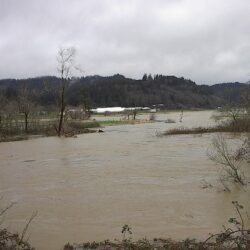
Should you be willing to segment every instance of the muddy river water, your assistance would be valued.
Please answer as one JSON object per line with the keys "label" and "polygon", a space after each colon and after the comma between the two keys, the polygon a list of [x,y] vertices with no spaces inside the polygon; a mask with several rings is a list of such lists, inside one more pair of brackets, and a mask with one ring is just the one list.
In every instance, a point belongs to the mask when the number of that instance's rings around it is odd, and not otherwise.
{"label": "muddy river water", "polygon": [[[168,123],[160,122],[132,125],[111,126],[104,128],[105,133],[100,133],[80,135],[76,138],[60,138],[54,137],[33,139],[27,141],[0,143],[0,187],[1,207],[11,202],[16,202],[15,206],[5,215],[4,222],[11,231],[21,231],[33,211],[38,211],[38,215],[30,226],[28,235],[32,244],[39,250],[60,250],[66,242],[78,242],[121,238],[121,229],[124,224],[128,224],[132,229],[134,239],[142,237],[171,237],[178,239],[189,237],[206,238],[210,232],[218,232],[227,222],[228,218],[235,215],[231,202],[238,199],[249,211],[250,205],[249,193],[236,188],[230,193],[221,192],[217,181],[220,168],[207,157],[207,151],[214,135],[207,134],[202,136],[184,135],[161,137],[156,135],[172,127],[180,126],[191,127],[213,125],[212,111],[202,111],[198,112],[184,112],[183,123],[179,122],[180,113],[162,114],[156,116],[157,120],[175,119],[176,123]],[[213,188],[202,188],[204,180],[212,184]]]}

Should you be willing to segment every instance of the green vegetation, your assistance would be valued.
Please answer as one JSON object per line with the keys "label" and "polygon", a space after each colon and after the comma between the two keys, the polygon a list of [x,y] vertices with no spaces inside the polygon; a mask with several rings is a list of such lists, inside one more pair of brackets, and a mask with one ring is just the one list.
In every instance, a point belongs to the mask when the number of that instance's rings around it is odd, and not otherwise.
{"label": "green vegetation", "polygon": [[132,123],[128,120],[107,120],[105,121],[99,121],[100,125],[103,126],[109,126],[122,125],[128,124]]}
{"label": "green vegetation", "polygon": [[150,121],[142,120],[107,120],[105,121],[99,121],[100,125],[103,126],[110,126],[121,125],[132,124],[145,123]]}
{"label": "green vegetation", "polygon": [[68,122],[68,126],[74,129],[84,129],[97,128],[101,126],[101,123],[96,121],[75,121],[73,120]]}

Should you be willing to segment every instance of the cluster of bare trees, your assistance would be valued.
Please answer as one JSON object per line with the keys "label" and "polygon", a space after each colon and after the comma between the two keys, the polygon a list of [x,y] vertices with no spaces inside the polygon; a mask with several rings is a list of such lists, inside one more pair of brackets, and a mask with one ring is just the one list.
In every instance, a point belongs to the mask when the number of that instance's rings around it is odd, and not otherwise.
{"label": "cluster of bare trees", "polygon": [[35,97],[36,93],[30,90],[26,85],[22,85],[19,91],[17,100],[18,108],[19,113],[23,115],[24,119],[25,131],[25,133],[28,133],[28,127],[29,117],[32,112],[34,112],[35,108]]}
{"label": "cluster of bare trees", "polygon": [[242,164],[245,159],[244,159],[243,155],[240,155],[239,152],[243,149],[243,145],[240,146],[235,149],[230,148],[228,144],[225,136],[221,135],[214,137],[212,143],[212,149],[210,153],[209,151],[209,155],[210,159],[221,166],[222,166],[220,173],[220,181],[223,185],[226,191],[230,191],[229,186],[228,188],[227,182],[236,183],[237,183],[243,186],[247,184],[245,179],[244,172],[242,169]]}
{"label": "cluster of bare trees", "polygon": [[250,161],[250,87],[248,91],[244,92],[242,95],[242,103],[237,107],[228,107],[222,110],[220,110],[219,115],[216,116],[217,120],[223,120],[223,122],[228,124],[225,126],[231,126],[233,127],[232,131],[237,132],[244,132],[241,135],[241,144],[233,149],[229,147],[229,143],[227,141],[226,136],[221,134],[218,136],[214,137],[212,144],[212,150],[209,154],[211,160],[222,166],[220,180],[223,185],[227,191],[231,191],[226,184],[228,181],[240,184],[240,185],[244,186],[249,182],[245,177],[243,169],[243,165],[249,165]]}
{"label": "cluster of bare trees", "polygon": [[16,100],[14,101],[9,101],[2,92],[1,94],[0,92],[0,103],[1,107],[0,114],[0,132],[4,132],[8,131],[11,133],[18,129],[19,126],[19,130],[24,130],[25,133],[28,133],[29,129],[29,119],[31,114],[35,112],[36,108],[35,94],[36,93],[31,90],[24,84],[22,84],[19,88],[17,92]]}
{"label": "cluster of bare trees", "polygon": [[[60,78],[60,84],[53,84],[45,82],[42,90],[37,88],[33,88],[24,82],[18,86],[15,96],[12,100],[8,100],[3,90],[0,90],[0,135],[8,133],[11,134],[19,134],[24,133],[28,134],[34,130],[34,125],[39,123],[38,113],[43,111],[39,104],[38,100],[45,94],[49,94],[53,96],[54,101],[56,104],[54,111],[53,123],[52,128],[59,137],[64,133],[65,120],[66,121],[68,117],[67,106],[67,91],[71,83],[74,79],[72,75],[76,69],[78,71],[81,69],[75,63],[75,56],[76,50],[72,47],[67,48],[60,48],[57,57],[58,68],[57,68]],[[88,96],[84,90],[82,92],[82,110],[84,110],[88,118],[90,115],[90,109]],[[38,131],[42,128],[36,128]],[[45,124],[44,120],[42,124]]]}

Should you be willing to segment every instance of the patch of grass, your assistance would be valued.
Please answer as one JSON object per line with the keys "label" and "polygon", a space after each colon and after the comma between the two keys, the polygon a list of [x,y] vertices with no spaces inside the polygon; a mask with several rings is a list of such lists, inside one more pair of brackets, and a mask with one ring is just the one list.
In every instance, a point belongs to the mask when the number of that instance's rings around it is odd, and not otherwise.
{"label": "patch of grass", "polygon": [[105,121],[99,121],[100,125],[103,126],[111,126],[120,125],[131,124],[131,121],[127,120],[107,120]]}
{"label": "patch of grass", "polygon": [[97,128],[101,126],[99,122],[95,121],[70,121],[69,123],[68,121],[68,126],[74,129],[82,129]]}

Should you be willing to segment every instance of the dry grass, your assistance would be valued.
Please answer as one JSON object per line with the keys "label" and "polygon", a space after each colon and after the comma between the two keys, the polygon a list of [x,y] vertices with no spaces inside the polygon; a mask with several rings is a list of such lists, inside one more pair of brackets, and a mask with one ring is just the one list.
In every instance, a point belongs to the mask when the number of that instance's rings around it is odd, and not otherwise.
{"label": "dry grass", "polygon": [[171,135],[188,134],[198,134],[209,133],[222,132],[224,131],[220,128],[215,127],[213,128],[198,127],[196,128],[177,128],[171,129],[163,133],[163,135]]}
{"label": "dry grass", "polygon": [[245,119],[241,118],[243,119],[239,119],[236,121],[227,121],[220,124],[214,127],[206,127],[186,128],[177,128],[171,129],[163,133],[163,135],[169,135],[188,134],[200,134],[209,133],[224,132],[237,133],[250,132],[250,120],[249,118]]}

